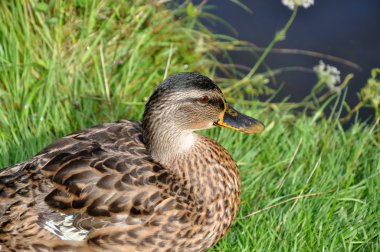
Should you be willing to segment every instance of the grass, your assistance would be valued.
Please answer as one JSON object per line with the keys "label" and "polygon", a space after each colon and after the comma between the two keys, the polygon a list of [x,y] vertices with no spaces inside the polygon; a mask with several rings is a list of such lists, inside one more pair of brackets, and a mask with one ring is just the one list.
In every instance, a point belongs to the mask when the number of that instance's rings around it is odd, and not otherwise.
{"label": "grass", "polygon": [[[29,0],[24,2],[0,0],[0,167],[4,167],[30,158],[50,142],[75,130],[123,118],[137,120],[141,118],[144,103],[155,86],[168,74],[183,71],[197,71],[216,78],[227,92],[227,97],[234,101],[239,101],[238,107],[243,111],[262,119],[267,125],[265,132],[259,135],[246,135],[224,129],[218,129],[202,132],[217,140],[230,151],[241,169],[243,184],[242,203],[238,217],[228,235],[209,251],[380,251],[380,199],[378,195],[380,188],[380,156],[376,125],[356,122],[348,129],[343,129],[336,115],[326,118],[321,112],[310,116],[282,108],[274,110],[266,104],[239,100],[237,94],[241,86],[232,93],[228,80],[215,77],[216,69],[227,70],[213,55],[214,51],[229,49],[237,42],[229,38],[220,39],[197,23],[196,15],[200,15],[193,5],[180,7],[169,10],[160,4],[155,5],[142,1],[44,1]],[[338,115],[342,108],[335,102],[335,110]],[[331,105],[337,100],[330,99]],[[243,82],[246,87],[251,83]]]}
{"label": "grass", "polygon": [[243,181],[243,201],[238,219],[229,234],[212,251],[378,251],[380,247],[379,224],[380,201],[377,195],[380,186],[378,182],[380,178],[379,143],[374,139],[373,128],[365,125],[356,124],[346,131],[336,121],[318,120],[303,116],[293,119],[289,114],[266,117],[266,123],[270,125],[262,135],[254,137],[225,132],[215,135],[232,153],[239,164]]}

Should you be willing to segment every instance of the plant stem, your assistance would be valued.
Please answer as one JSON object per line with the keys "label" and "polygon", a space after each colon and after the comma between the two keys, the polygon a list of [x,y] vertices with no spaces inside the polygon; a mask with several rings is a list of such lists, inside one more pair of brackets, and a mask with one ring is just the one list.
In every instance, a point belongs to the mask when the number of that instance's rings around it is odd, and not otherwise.
{"label": "plant stem", "polygon": [[263,53],[247,75],[244,78],[233,85],[225,89],[225,92],[229,92],[234,89],[235,89],[248,81],[256,72],[263,62],[274,46],[276,44],[281,41],[285,39],[286,35],[287,32],[294,21],[297,14],[297,7],[296,5],[291,16],[285,25],[281,30],[276,33],[274,37],[270,43],[266,48]]}
{"label": "plant stem", "polygon": [[340,123],[342,124],[348,121],[356,111],[357,111],[366,103],[369,98],[367,97],[364,98],[350,111],[349,112],[344,118],[340,119]]}

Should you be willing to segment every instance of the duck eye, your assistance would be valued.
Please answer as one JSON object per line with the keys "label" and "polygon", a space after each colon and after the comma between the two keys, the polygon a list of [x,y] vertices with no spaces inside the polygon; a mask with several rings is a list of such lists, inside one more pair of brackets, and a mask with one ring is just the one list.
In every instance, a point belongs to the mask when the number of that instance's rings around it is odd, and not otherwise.
{"label": "duck eye", "polygon": [[208,96],[204,96],[200,98],[199,101],[199,102],[203,104],[207,104],[209,101],[209,97]]}

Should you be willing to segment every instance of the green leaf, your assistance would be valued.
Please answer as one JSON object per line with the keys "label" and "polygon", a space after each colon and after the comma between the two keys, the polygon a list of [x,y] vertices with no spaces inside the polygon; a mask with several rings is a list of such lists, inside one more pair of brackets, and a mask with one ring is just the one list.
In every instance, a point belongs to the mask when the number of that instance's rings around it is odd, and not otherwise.
{"label": "green leaf", "polygon": [[36,4],[36,7],[35,7],[37,11],[43,12],[47,12],[49,10],[49,6],[48,4],[43,2],[38,2],[40,3]]}
{"label": "green leaf", "polygon": [[191,3],[190,2],[187,6],[186,11],[187,9],[187,15],[193,18],[197,17],[198,13],[197,8]]}

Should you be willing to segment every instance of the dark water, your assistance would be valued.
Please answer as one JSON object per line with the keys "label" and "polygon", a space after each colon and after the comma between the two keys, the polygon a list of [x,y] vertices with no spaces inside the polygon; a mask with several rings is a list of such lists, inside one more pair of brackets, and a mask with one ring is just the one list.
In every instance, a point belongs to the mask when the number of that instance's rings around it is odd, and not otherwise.
{"label": "dark water", "polygon": [[[288,32],[286,40],[279,43],[275,47],[309,50],[340,57],[356,63],[360,66],[361,70],[354,69],[343,64],[324,59],[325,63],[335,66],[340,70],[342,79],[349,73],[353,73],[356,77],[349,83],[347,102],[353,107],[358,101],[357,94],[369,78],[371,69],[380,66],[380,0],[315,0],[315,4],[306,10],[301,7],[294,23]],[[208,2],[216,8],[210,11],[228,22],[237,30],[238,34],[235,34],[221,24],[216,25],[207,24],[215,32],[233,36],[243,40],[250,41],[261,47],[265,47],[273,38],[275,31],[280,30],[290,17],[291,11],[286,7],[282,5],[280,0],[240,0],[254,12],[250,13],[228,0],[216,0]],[[312,86],[316,81],[315,74],[300,71],[280,74],[277,78],[279,83],[285,83],[284,87],[275,100],[280,101],[285,97],[290,97],[290,101],[299,101],[310,92]],[[276,54],[271,54],[265,62],[272,68],[291,66],[300,66],[310,68],[318,64],[319,59],[300,55]],[[251,66],[257,61],[252,55],[245,53],[234,53],[232,56],[235,63]],[[362,109],[359,116],[363,119],[369,118],[373,113],[372,109]]]}

